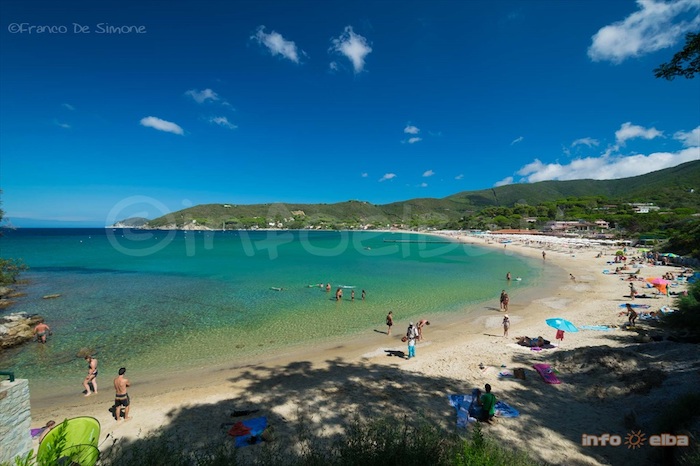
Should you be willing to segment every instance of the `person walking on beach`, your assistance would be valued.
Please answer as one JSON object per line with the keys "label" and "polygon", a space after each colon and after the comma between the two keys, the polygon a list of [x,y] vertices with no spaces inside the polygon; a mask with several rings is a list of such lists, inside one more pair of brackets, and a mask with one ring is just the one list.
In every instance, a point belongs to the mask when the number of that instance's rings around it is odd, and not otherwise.
{"label": "person walking on beach", "polygon": [[85,359],[88,363],[88,373],[84,380],[83,385],[85,388],[85,395],[86,397],[91,395],[91,386],[94,394],[98,394],[97,389],[96,378],[98,374],[97,364],[98,364],[97,359],[89,355],[85,355]]}
{"label": "person walking on beach", "polygon": [[542,255],[543,261],[546,260],[546,252],[544,251],[542,251]]}
{"label": "person walking on beach", "polygon": [[504,338],[508,336],[508,331],[510,326],[510,322],[508,314],[505,314],[502,322],[504,331]]}
{"label": "person walking on beach", "polygon": [[118,370],[118,375],[114,380],[115,395],[114,410],[114,416],[117,421],[121,420],[122,413],[125,420],[129,420],[130,399],[127,390],[130,385],[130,383],[128,379],[124,377],[126,369],[122,367]]}
{"label": "person walking on beach", "polygon": [[634,300],[637,293],[634,283],[629,283],[630,291],[630,299],[633,300]]}
{"label": "person walking on beach", "polygon": [[418,332],[412,321],[410,323],[407,330],[406,336],[408,344],[408,359],[415,357],[415,349],[416,341],[418,337]]}
{"label": "person walking on beach", "polygon": [[386,317],[386,324],[388,327],[387,335],[391,335],[391,329],[393,325],[393,312],[391,311],[390,310],[388,314]]}
{"label": "person walking on beach", "polygon": [[430,325],[430,321],[423,319],[418,322],[417,327],[418,335],[418,339],[419,341],[423,341],[423,327],[427,325]]}
{"label": "person walking on beach", "polygon": [[509,301],[509,297],[507,293],[504,293],[503,300],[503,310],[506,312],[508,312]]}
{"label": "person walking on beach", "polygon": [[500,295],[500,309],[501,311],[504,310],[504,304],[506,293],[503,289]]}
{"label": "person walking on beach", "polygon": [[47,337],[51,331],[49,326],[45,322],[41,322],[34,328],[34,332],[37,337],[37,341],[42,343],[46,343]]}
{"label": "person walking on beach", "polygon": [[635,326],[635,323],[638,316],[637,312],[635,311],[630,303],[626,303],[626,310],[621,312],[619,315],[625,315],[625,313],[628,317],[629,326]]}

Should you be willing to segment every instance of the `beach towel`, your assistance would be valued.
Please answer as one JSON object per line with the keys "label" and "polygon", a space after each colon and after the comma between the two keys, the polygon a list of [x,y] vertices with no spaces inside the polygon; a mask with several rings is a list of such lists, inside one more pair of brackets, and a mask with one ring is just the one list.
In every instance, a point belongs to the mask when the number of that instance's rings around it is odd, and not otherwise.
{"label": "beach towel", "polygon": [[542,377],[545,382],[549,384],[559,384],[561,383],[552,370],[550,365],[546,364],[536,364],[532,366]]}
{"label": "beach towel", "polygon": [[557,340],[563,340],[564,338],[564,334],[565,334],[564,330],[557,330],[555,338]]}
{"label": "beach towel", "polygon": [[[450,405],[457,409],[457,427],[466,427],[469,421],[468,409],[472,402],[472,394],[466,395],[449,395],[448,397]],[[509,418],[518,417],[519,413],[517,410],[501,400],[497,400],[495,407],[495,416],[498,417]]]}
{"label": "beach towel", "polygon": [[506,369],[504,369],[499,372],[498,376],[504,378],[511,377],[515,376],[514,375],[513,371]]}
{"label": "beach towel", "polygon": [[[651,306],[647,304],[631,304],[631,307],[634,308],[649,309]],[[622,304],[620,304],[619,307],[624,308],[626,308],[626,304],[624,303]]]}
{"label": "beach towel", "polygon": [[261,440],[260,436],[267,426],[267,420],[265,416],[237,422],[227,433],[235,438],[235,447],[243,447],[257,443]]}
{"label": "beach towel", "polygon": [[583,325],[578,327],[579,329],[588,330],[604,331],[608,331],[611,329],[607,326],[603,325]]}

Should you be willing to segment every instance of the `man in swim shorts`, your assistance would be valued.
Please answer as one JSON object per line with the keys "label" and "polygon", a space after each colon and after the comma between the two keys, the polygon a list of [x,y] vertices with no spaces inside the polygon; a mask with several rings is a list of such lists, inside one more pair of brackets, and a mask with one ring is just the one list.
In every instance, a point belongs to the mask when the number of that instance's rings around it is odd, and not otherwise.
{"label": "man in swim shorts", "polygon": [[129,420],[130,399],[126,389],[131,385],[128,379],[124,377],[126,369],[122,367],[118,372],[118,376],[114,380],[115,395],[114,410],[115,420],[120,421],[123,412],[124,419]]}
{"label": "man in swim shorts", "polygon": [[50,328],[46,323],[42,322],[35,327],[34,332],[35,333],[37,337],[37,341],[42,343],[46,343],[47,339],[47,337],[50,333]]}
{"label": "man in swim shorts", "polygon": [[97,359],[89,355],[85,355],[85,359],[88,363],[88,373],[84,380],[83,385],[85,388],[85,397],[90,396],[91,392],[91,386],[95,394],[97,394],[96,378],[98,374],[97,363]]}

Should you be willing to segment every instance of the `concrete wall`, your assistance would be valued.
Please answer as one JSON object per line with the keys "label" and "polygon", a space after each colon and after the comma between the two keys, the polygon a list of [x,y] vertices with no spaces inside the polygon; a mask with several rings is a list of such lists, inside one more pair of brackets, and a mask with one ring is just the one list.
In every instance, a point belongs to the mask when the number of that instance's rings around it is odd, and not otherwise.
{"label": "concrete wall", "polygon": [[0,463],[7,462],[14,463],[13,459],[18,455],[25,456],[32,448],[32,441],[30,431],[31,426],[30,407],[30,397],[28,379],[15,379],[15,381],[4,380],[0,382]]}

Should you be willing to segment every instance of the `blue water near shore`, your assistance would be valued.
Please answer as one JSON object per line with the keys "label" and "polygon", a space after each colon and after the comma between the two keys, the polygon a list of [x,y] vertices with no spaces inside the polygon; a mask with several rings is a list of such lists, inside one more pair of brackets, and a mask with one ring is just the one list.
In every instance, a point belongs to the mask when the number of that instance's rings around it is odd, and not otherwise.
{"label": "blue water near shore", "polygon": [[[111,368],[120,366],[155,371],[204,366],[213,358],[219,361],[254,360],[258,356],[284,352],[290,347],[378,329],[384,331],[384,316],[391,309],[401,332],[409,320],[427,316],[435,321],[441,314],[455,314],[474,304],[491,299],[495,304],[502,288],[538,286],[544,277],[533,261],[496,249],[489,249],[458,243],[445,243],[438,237],[398,233],[289,231],[146,231],[111,229],[23,229],[6,231],[0,239],[1,257],[22,259],[31,269],[20,276],[29,282],[18,289],[25,293],[7,312],[39,313],[54,330],[49,345],[29,344],[0,353],[0,369],[12,369],[22,378],[54,380],[84,372],[85,363],[75,355],[86,348]],[[335,289],[341,285],[355,287],[355,301],[351,301],[351,288],[346,288],[341,302],[334,301]],[[506,285],[505,272],[527,279]],[[332,291],[328,294],[317,285],[331,283]],[[57,299],[41,299],[48,294],[61,294]],[[366,289],[368,299],[361,301],[361,290]]]}

